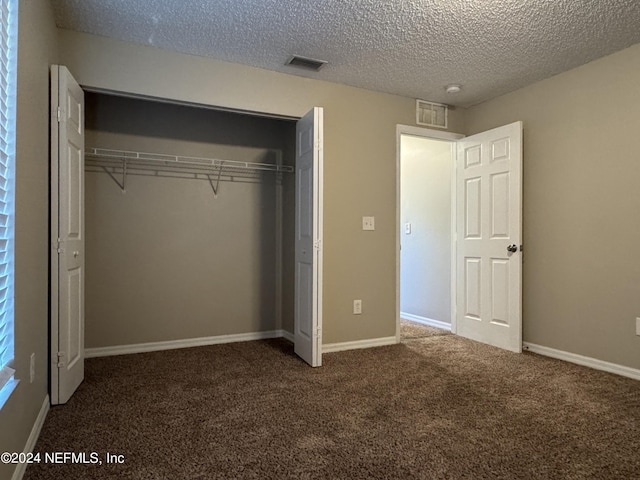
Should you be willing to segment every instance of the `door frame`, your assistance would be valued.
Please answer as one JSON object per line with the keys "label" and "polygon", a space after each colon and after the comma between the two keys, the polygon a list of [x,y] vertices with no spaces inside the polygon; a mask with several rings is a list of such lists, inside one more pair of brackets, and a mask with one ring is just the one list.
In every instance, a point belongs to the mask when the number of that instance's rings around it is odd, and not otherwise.
{"label": "door frame", "polygon": [[451,319],[451,332],[456,334],[456,302],[457,298],[456,291],[456,209],[457,205],[456,198],[456,160],[457,156],[456,147],[456,141],[465,137],[466,135],[406,125],[398,124],[396,128],[396,220],[395,224],[396,236],[396,304],[395,308],[396,318],[396,342],[400,343],[401,339],[400,330],[400,296],[401,292],[400,277],[401,254],[401,139],[403,135],[413,136],[449,142],[452,146],[451,167],[451,255],[450,261],[451,279],[451,303],[450,307]]}
{"label": "door frame", "polygon": [[59,392],[57,358],[59,330],[59,283],[58,272],[59,266],[58,247],[57,243],[59,226],[59,186],[58,182],[59,172],[58,144],[59,140],[57,115],[59,99],[51,93],[59,89],[58,77],[50,68],[50,123],[49,127],[50,133],[50,196],[49,200],[50,206],[49,223],[50,237],[49,262],[50,266],[49,279],[50,283],[49,306],[49,378],[50,382],[49,387],[50,400],[52,404],[58,404]]}

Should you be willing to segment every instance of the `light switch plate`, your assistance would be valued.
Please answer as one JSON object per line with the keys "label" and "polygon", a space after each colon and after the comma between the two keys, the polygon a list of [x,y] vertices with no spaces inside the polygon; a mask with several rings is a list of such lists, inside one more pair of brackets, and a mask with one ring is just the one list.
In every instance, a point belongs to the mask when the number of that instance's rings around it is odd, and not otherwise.
{"label": "light switch plate", "polygon": [[371,231],[375,230],[375,217],[371,216],[363,216],[362,219],[362,229],[365,230]]}
{"label": "light switch plate", "polygon": [[412,228],[412,224],[410,223],[405,223],[405,234],[411,234]]}
{"label": "light switch plate", "polygon": [[353,301],[353,314],[358,315],[362,314],[362,300],[358,299]]}

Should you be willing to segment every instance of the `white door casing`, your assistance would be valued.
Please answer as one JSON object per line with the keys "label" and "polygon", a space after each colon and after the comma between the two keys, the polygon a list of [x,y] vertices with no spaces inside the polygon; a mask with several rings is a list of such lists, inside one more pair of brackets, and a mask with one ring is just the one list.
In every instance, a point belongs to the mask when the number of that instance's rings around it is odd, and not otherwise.
{"label": "white door casing", "polygon": [[457,145],[457,170],[456,179],[457,213],[456,217],[457,229],[456,267],[457,289],[457,334],[471,339],[516,352],[522,352],[522,255],[521,251],[522,235],[522,122],[518,122],[458,140]]}
{"label": "white door casing", "polygon": [[313,367],[321,366],[322,328],[322,233],[323,217],[322,212],[323,190],[323,108],[316,107],[297,122],[296,131],[296,149],[295,252],[295,284],[294,331],[295,353]]}
{"label": "white door casing", "polygon": [[64,66],[53,65],[51,69],[52,156],[51,181],[51,230],[52,234],[51,275],[51,404],[62,404],[67,402],[84,378],[84,267],[85,263],[84,212],[84,97],[82,89]]}

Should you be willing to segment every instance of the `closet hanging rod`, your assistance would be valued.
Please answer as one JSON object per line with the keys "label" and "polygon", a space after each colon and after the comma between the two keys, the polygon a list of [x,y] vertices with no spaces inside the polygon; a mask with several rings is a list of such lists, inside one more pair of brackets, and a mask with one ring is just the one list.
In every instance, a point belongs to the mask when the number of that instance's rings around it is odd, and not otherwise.
{"label": "closet hanging rod", "polygon": [[115,160],[132,165],[166,166],[177,168],[183,166],[191,169],[196,168],[218,171],[221,169],[226,170],[237,170],[260,171],[282,173],[289,173],[294,172],[294,167],[290,166],[255,162],[247,162],[199,157],[180,156],[164,154],[94,148],[87,148],[85,151],[85,157],[90,158],[110,160]]}

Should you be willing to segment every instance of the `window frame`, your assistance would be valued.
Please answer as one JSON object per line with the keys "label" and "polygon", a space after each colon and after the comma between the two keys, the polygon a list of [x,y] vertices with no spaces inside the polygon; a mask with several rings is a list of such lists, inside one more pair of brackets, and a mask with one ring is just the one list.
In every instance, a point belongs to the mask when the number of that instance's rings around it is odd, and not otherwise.
{"label": "window frame", "polygon": [[[18,14],[19,4],[18,0],[9,0],[0,4],[0,347],[4,347],[4,351],[0,349],[0,410],[19,382],[15,377],[14,363],[15,359],[14,270],[15,222],[15,182],[16,146],[17,77],[18,33]],[[3,200],[1,192],[6,196]]]}

